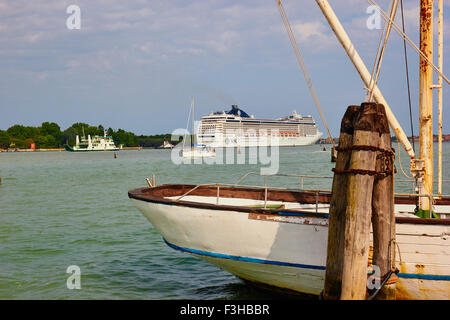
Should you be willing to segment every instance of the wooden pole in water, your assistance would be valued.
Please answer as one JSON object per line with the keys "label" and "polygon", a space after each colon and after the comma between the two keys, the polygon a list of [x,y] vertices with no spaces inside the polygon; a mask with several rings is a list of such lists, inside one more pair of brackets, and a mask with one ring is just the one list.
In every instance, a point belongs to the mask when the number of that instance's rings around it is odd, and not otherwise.
{"label": "wooden pole in water", "polygon": [[337,151],[335,145],[334,147],[334,143],[331,148],[331,162],[336,162],[337,160]]}
{"label": "wooden pole in water", "polygon": [[[323,293],[324,299],[331,300],[339,299],[341,291],[342,275],[344,234],[345,228],[345,220],[346,198],[348,179],[348,174],[335,173],[332,186],[333,191],[330,204],[329,218],[328,241],[327,261],[325,286]],[[346,151],[353,143],[353,133],[354,129],[353,125],[354,119],[361,106],[349,106],[341,122],[341,125],[338,150],[342,150],[337,153],[335,167],[337,171],[349,170],[351,151]]]}
{"label": "wooden pole in water", "polygon": [[[394,203],[394,174],[393,170],[394,164],[394,155],[391,144],[391,138],[387,122],[385,122],[385,126],[381,135],[379,148],[386,152],[379,152],[377,157],[376,166],[376,171],[386,173],[376,176],[373,189],[372,206],[373,249],[373,265],[377,265],[380,271],[381,281],[392,268],[395,260],[395,226]],[[375,299],[384,300],[395,300],[396,296],[395,292],[396,288],[395,281],[398,277],[393,274],[377,295]]]}
{"label": "wooden pole in water", "polygon": [[358,114],[355,119],[353,141],[353,150],[351,155],[346,202],[344,241],[342,285],[341,300],[362,300],[366,298],[367,286],[367,270],[369,251],[370,229],[372,210],[372,197],[374,181],[374,175],[369,173],[375,172],[376,166],[376,151],[365,149],[358,150],[354,147],[364,146],[370,148],[379,146],[380,142],[380,135],[379,124],[380,113],[384,111],[384,106],[374,103],[363,103]]}
{"label": "wooden pole in water", "polygon": [[[359,107],[349,107],[343,121],[350,121],[349,112],[351,108],[357,111],[353,113],[353,123],[347,127],[353,130],[353,135],[348,134],[352,131],[347,131],[347,135],[343,134],[342,126],[335,172],[330,210],[326,274],[323,296],[325,299],[362,300],[366,298],[367,290],[367,272],[369,252],[370,232],[373,209],[376,213],[374,220],[376,224],[376,240],[374,241],[377,263],[383,264],[383,269],[390,268],[390,264],[393,260],[389,258],[393,228],[393,179],[386,173],[392,173],[392,161],[387,164],[385,154],[392,156],[389,127],[384,106],[376,103],[364,103]],[[378,180],[379,176],[386,178]]]}

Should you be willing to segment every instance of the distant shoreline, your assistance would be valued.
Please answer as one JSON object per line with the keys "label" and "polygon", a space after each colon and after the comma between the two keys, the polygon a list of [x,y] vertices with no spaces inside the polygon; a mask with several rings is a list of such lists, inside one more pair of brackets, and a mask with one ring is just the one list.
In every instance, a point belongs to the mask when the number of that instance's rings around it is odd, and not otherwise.
{"label": "distant shoreline", "polygon": [[[11,148],[9,149],[0,149],[0,153],[5,152],[10,152],[8,153],[15,152],[58,152],[67,151],[63,148],[59,148],[37,149],[27,149]],[[141,150],[158,149],[167,150],[171,148],[151,147],[123,147],[123,148],[119,150]],[[324,142],[318,142],[314,145],[332,145],[327,141],[328,142],[322,141]],[[444,140],[443,143],[450,143],[450,140]],[[335,145],[339,143],[338,139],[335,143]],[[434,141],[435,144],[439,143],[436,141]],[[393,142],[397,142],[397,141],[393,139]],[[106,152],[112,152],[110,151],[103,151]],[[418,142],[417,139],[416,142]]]}
{"label": "distant shoreline", "polygon": [[[15,148],[11,148],[9,149],[0,149],[0,152],[53,152],[57,151],[61,152],[62,151],[67,151],[63,148],[59,148],[39,149],[23,149]],[[152,149],[162,149],[164,148],[150,147],[124,147],[120,150],[133,150]]]}

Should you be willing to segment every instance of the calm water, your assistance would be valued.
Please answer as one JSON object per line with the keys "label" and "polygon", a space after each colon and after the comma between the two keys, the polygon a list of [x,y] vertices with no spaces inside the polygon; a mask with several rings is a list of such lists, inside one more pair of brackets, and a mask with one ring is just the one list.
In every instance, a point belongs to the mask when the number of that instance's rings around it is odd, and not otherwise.
{"label": "calm water", "polygon": [[[24,153],[0,153],[0,173],[3,181],[0,187],[0,299],[258,299],[287,297],[278,294],[254,288],[233,276],[199,259],[167,247],[153,227],[130,202],[127,195],[128,190],[146,185],[144,178],[156,174],[158,183],[211,183],[215,182],[234,183],[244,174],[250,171],[259,171],[261,166],[257,164],[199,165],[176,165],[171,162],[169,150],[142,150],[138,151],[120,151],[115,160],[112,153],[80,153],[58,152]],[[279,172],[300,174],[332,176],[329,152],[322,152],[320,147],[316,145],[302,148],[280,148]],[[75,264],[81,268],[81,290],[68,290],[66,284],[68,276],[66,268]],[[299,180],[291,178],[270,178],[269,185],[293,187],[299,186]],[[450,144],[444,144],[445,179],[450,179],[448,172],[449,164]],[[262,177],[250,177],[244,182],[250,184],[262,184]],[[330,189],[332,179],[322,181],[317,185],[321,188]],[[410,187],[396,183],[397,191],[411,191]],[[402,153],[403,167],[408,168],[407,154]],[[305,187],[313,187],[312,181],[305,180]],[[445,193],[449,194],[450,190],[446,187]]]}

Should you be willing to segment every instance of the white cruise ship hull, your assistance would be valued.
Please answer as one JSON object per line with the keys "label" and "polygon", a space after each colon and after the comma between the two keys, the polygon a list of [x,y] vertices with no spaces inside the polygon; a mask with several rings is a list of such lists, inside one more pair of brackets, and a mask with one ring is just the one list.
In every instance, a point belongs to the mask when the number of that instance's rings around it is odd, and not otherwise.
{"label": "white cruise ship hull", "polygon": [[220,137],[216,139],[199,139],[199,143],[207,145],[213,148],[226,148],[230,147],[234,148],[241,147],[287,147],[306,146],[314,144],[322,137],[323,133],[319,131],[316,135],[302,136],[294,137],[296,136],[288,137],[264,138],[252,138],[235,136],[225,137]]}

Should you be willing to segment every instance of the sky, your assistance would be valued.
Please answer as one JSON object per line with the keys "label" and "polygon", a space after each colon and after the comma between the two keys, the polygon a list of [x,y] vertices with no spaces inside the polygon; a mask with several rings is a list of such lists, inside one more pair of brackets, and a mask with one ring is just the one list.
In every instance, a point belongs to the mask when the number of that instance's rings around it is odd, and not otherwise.
{"label": "sky", "polygon": [[[294,53],[274,0],[164,0],[78,0],[14,0],[0,0],[0,129],[4,130],[15,124],[37,126],[46,121],[57,122],[64,130],[76,121],[144,134],[172,133],[176,128],[185,128],[192,96],[195,98],[195,120],[213,111],[229,110],[234,103],[256,118],[276,118],[290,114],[294,109],[300,114],[314,116],[321,132],[325,130]],[[366,93],[362,82],[314,0],[284,0],[283,4],[333,136],[338,137],[341,119],[347,107],[364,101]],[[387,45],[378,85],[407,135],[411,134],[402,39],[393,31]],[[369,2],[363,0],[329,0],[369,70],[372,70],[381,30],[367,28]],[[415,134],[418,130],[418,55],[408,46]],[[418,0],[405,0],[406,33],[418,46]],[[444,73],[449,77],[450,69],[446,61],[450,48],[450,3],[446,0],[444,12]],[[71,14],[66,11],[71,4],[80,7],[80,29],[69,29],[66,23]],[[444,132],[450,133],[449,87],[444,84]],[[378,4],[387,12],[389,0],[378,0]],[[400,11],[395,21],[400,24]]]}

